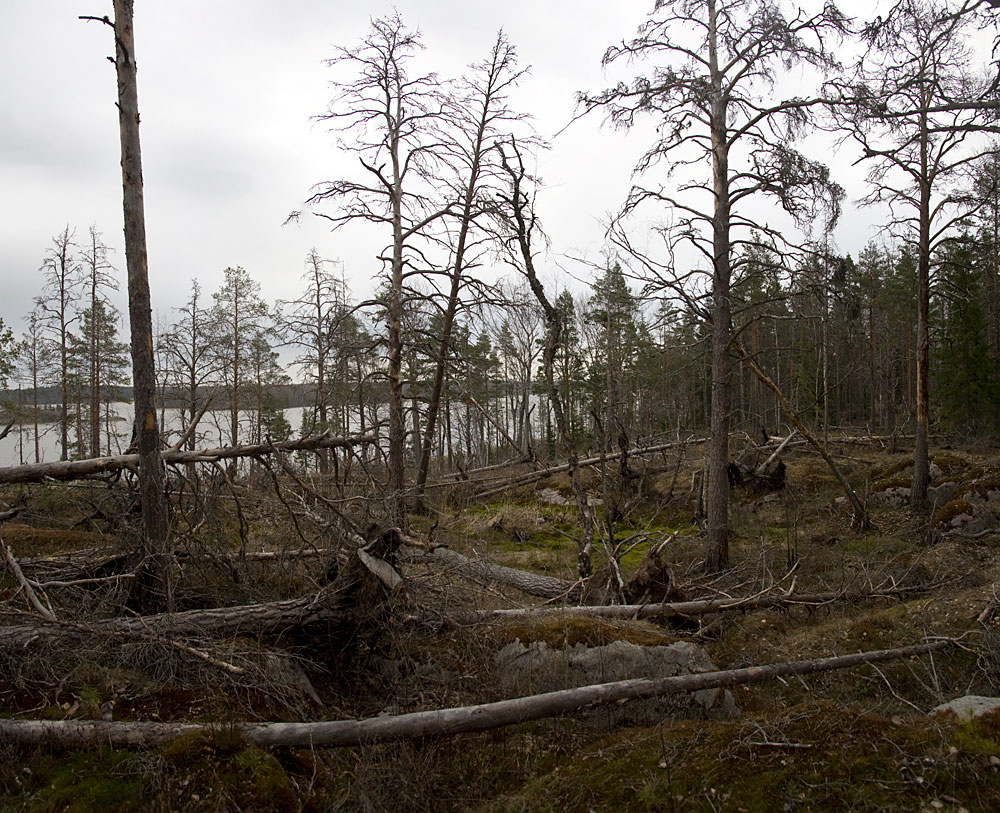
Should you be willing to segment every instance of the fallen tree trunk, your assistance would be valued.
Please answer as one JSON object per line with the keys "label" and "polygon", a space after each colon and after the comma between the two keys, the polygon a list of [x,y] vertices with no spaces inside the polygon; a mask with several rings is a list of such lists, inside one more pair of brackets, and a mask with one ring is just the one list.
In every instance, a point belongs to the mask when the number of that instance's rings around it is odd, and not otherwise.
{"label": "fallen tree trunk", "polygon": [[483,579],[514,587],[526,594],[549,599],[564,598],[571,601],[579,592],[579,583],[533,573],[466,556],[445,547],[436,547],[422,554],[404,554],[412,561],[440,563],[465,577],[476,579]]}
{"label": "fallen tree trunk", "polygon": [[314,622],[329,622],[346,618],[344,596],[331,587],[311,596],[275,602],[111,619],[84,623],[72,622],[40,622],[0,628],[0,650],[10,654],[21,653],[38,646],[69,645],[76,640],[92,637],[128,638],[153,635],[222,637],[243,634],[251,635],[275,633]]}
{"label": "fallen tree trunk", "polygon": [[771,472],[774,465],[786,447],[798,432],[798,428],[793,428],[793,430],[782,440],[774,451],[763,463],[758,466],[754,472],[756,476],[761,477],[767,476]]}
{"label": "fallen tree trunk", "polygon": [[855,602],[902,597],[908,591],[898,590],[863,592],[834,592],[769,595],[754,596],[742,599],[711,599],[656,603],[617,605],[588,605],[552,607],[501,609],[474,611],[451,615],[460,620],[469,622],[494,620],[547,618],[562,615],[607,618],[650,618],[674,615],[694,616],[730,611],[742,611],[780,607],[802,606],[815,607],[839,601]]}
{"label": "fallen tree trunk", "polygon": [[0,627],[0,652],[10,655],[18,655],[44,645],[68,646],[77,641],[89,638],[137,638],[153,636],[180,637],[224,637],[238,635],[274,635],[294,629],[320,624],[335,625],[351,621],[355,610],[358,588],[368,573],[373,573],[385,583],[387,573],[378,562],[391,569],[391,561],[401,539],[394,529],[377,538],[365,548],[358,548],[331,585],[310,596],[274,602],[99,620],[87,623],[43,620],[28,624]]}
{"label": "fallen tree trunk", "polygon": [[[536,470],[506,480],[499,484],[495,480],[484,483],[482,490],[476,492],[476,497],[485,497],[512,488],[530,484],[551,475],[569,471],[571,467],[569,463]],[[690,439],[682,441],[678,441],[647,447],[637,447],[626,451],[627,456],[640,456],[664,451],[681,446],[702,443],[706,439]],[[612,460],[616,460],[622,456],[622,452],[611,452],[602,456],[592,457],[577,461],[576,466],[594,466]],[[428,488],[448,485],[452,485],[460,476],[455,474],[455,479],[440,481],[427,485]]]}
{"label": "fallen tree trunk", "polygon": [[839,482],[853,509],[853,525],[859,531],[870,530],[873,526],[867,511],[844,474],[823,445],[808,429],[778,386],[754,361],[746,350],[738,340],[733,339],[732,344],[752,373],[774,393],[784,413],[798,431],[819,453]]}
{"label": "fallen tree trunk", "polygon": [[[170,465],[203,462],[213,462],[244,457],[258,457],[276,452],[311,451],[327,448],[352,448],[357,445],[372,444],[377,441],[374,437],[366,435],[343,437],[331,437],[328,433],[277,443],[252,444],[201,450],[185,450],[173,449],[163,452],[161,456],[164,463]],[[124,454],[115,456],[69,461],[57,461],[0,468],[0,484],[28,483],[53,479],[62,480],[78,479],[127,470],[137,470],[139,466],[139,454]]]}
{"label": "fallen tree trunk", "polygon": [[822,672],[918,656],[954,645],[955,639],[943,639],[907,647],[655,679],[636,679],[606,683],[477,705],[364,719],[305,723],[233,723],[215,726],[184,723],[16,720],[0,719],[0,738],[9,743],[62,747],[105,746],[120,748],[146,748],[164,745],[180,735],[198,731],[210,734],[219,731],[238,734],[254,745],[282,747],[351,747],[389,741],[484,731],[630,700],[762,682],[773,678]]}

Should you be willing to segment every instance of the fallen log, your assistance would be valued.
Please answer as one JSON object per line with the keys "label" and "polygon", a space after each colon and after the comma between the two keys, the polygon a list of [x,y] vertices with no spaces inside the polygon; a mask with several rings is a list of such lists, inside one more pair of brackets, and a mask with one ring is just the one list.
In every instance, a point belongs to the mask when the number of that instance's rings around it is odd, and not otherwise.
{"label": "fallen log", "polygon": [[794,428],[779,444],[772,454],[761,464],[756,469],[754,473],[759,477],[766,477],[773,469],[776,462],[786,447],[798,432],[798,428]]}
{"label": "fallen log", "polygon": [[[483,498],[508,489],[525,485],[535,482],[551,475],[569,471],[571,467],[569,463],[532,471],[507,479],[499,484],[494,479],[481,484],[482,490],[474,492],[477,497]],[[682,441],[677,441],[646,447],[638,447],[628,450],[625,454],[629,456],[641,456],[668,450],[680,446],[703,443],[706,439],[690,439]],[[602,456],[592,457],[577,461],[576,466],[595,466],[608,461],[617,460],[622,456],[622,452],[610,452]],[[454,484],[454,480],[443,480],[427,485],[427,488]]]}
{"label": "fallen log", "polygon": [[0,547],[7,565],[16,579],[29,602],[38,614],[50,621],[57,621],[51,608],[42,603],[38,597],[34,588],[37,584],[33,585],[24,575],[22,570],[12,552],[5,542],[0,537]]}
{"label": "fallen log", "polygon": [[[384,581],[388,572],[373,564],[373,558],[391,569],[393,556],[401,540],[394,529],[380,536],[363,548],[358,548],[339,572],[333,583],[313,595],[274,602],[98,620],[86,623],[40,619],[32,623],[0,627],[0,654],[17,655],[41,646],[67,646],[76,641],[91,638],[135,638],[161,635],[169,637],[225,637],[237,635],[272,635],[318,624],[333,625],[350,622],[355,612],[358,589],[370,572]],[[397,582],[391,581],[390,588],[395,589]]]}
{"label": "fallen log", "polygon": [[[327,448],[351,448],[355,446],[376,443],[376,439],[368,435],[359,435],[347,437],[333,437],[326,433],[283,442],[242,445],[199,450],[170,449],[161,454],[164,464],[171,465],[204,462],[214,463],[223,460],[266,455],[276,452],[312,451]],[[57,461],[0,468],[0,484],[36,482],[48,480],[66,480],[79,479],[117,472],[124,469],[137,471],[139,464],[139,454],[124,454],[115,456],[68,461]]]}
{"label": "fallen log", "polygon": [[557,607],[522,608],[469,611],[450,615],[458,620],[468,622],[513,619],[533,619],[560,616],[578,616],[635,619],[662,617],[671,615],[694,616],[730,611],[738,611],[797,606],[816,607],[839,601],[848,602],[858,602],[901,597],[911,591],[890,590],[886,591],[833,592],[768,595],[753,596],[741,599],[711,599],[639,604],[561,606]]}
{"label": "fallen log", "polygon": [[579,583],[529,572],[494,563],[486,560],[469,557],[442,546],[438,546],[421,554],[404,554],[404,560],[438,563],[467,578],[487,580],[511,586],[529,595],[550,599],[563,598],[571,600],[579,595]]}
{"label": "fallen log", "polygon": [[476,705],[364,719],[303,723],[229,723],[218,725],[151,722],[56,721],[0,719],[0,740],[21,745],[42,745],[65,748],[99,746],[136,749],[163,746],[179,736],[193,732],[237,734],[257,746],[289,747],[352,747],[390,741],[485,731],[624,701],[763,682],[770,679],[836,670],[917,656],[955,645],[956,640],[947,638],[907,647],[662,678],[625,680]]}
{"label": "fallen log", "polygon": [[54,556],[22,559],[19,562],[23,571],[37,580],[50,580],[65,581],[86,578],[97,578],[110,577],[126,572],[131,560],[130,554],[110,548],[105,548],[71,552]]}
{"label": "fallen log", "polygon": [[840,468],[833,459],[826,448],[805,425],[784,394],[777,385],[756,363],[739,341],[734,338],[732,344],[752,373],[774,393],[784,413],[798,431],[817,451],[826,463],[842,487],[853,509],[853,526],[859,531],[869,530],[873,527],[869,514]]}
{"label": "fallen log", "polygon": [[128,638],[155,635],[224,637],[242,634],[251,635],[271,634],[312,623],[338,621],[346,618],[344,597],[330,586],[311,596],[274,602],[101,620],[90,622],[42,622],[0,627],[0,650],[9,654],[18,654],[40,646],[66,646],[77,640],[94,637]]}

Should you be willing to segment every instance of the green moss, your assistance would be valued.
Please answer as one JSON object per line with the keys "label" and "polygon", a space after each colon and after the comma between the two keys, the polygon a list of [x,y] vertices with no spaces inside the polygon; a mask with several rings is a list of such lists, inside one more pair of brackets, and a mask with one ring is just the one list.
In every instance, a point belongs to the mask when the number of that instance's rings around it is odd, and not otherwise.
{"label": "green moss", "polygon": [[138,757],[130,752],[107,751],[72,753],[49,758],[44,764],[44,783],[27,801],[27,809],[45,811],[130,811],[142,809],[144,796],[143,772],[137,769]]}
{"label": "green moss", "polygon": [[207,756],[212,755],[221,750],[224,754],[228,749],[223,741],[221,745],[213,733],[200,731],[195,731],[180,735],[174,739],[162,749],[161,753],[165,760],[172,765],[181,768],[193,765]]}
{"label": "green moss", "polygon": [[914,466],[914,460],[905,458],[873,475],[873,480],[881,480],[891,478],[908,468]]}
{"label": "green moss", "polygon": [[516,640],[545,642],[551,649],[563,649],[581,643],[590,646],[601,646],[619,640],[646,646],[668,645],[677,642],[678,638],[665,634],[662,629],[648,622],[631,622],[607,620],[593,617],[572,615],[559,615],[505,626],[498,633],[499,640],[504,643]]}
{"label": "green moss", "polygon": [[877,493],[882,492],[891,488],[910,488],[912,484],[912,476],[906,475],[897,475],[899,476],[888,477],[877,480],[872,484],[872,492]]}
{"label": "green moss", "polygon": [[945,794],[971,809],[995,809],[1000,799],[1000,775],[984,769],[982,756],[996,743],[988,738],[971,743],[976,750],[963,749],[958,730],[921,717],[902,723],[825,704],[795,707],[785,712],[732,722],[683,722],[652,729],[626,731],[598,743],[529,782],[517,792],[485,807],[493,811],[684,810],[836,810],[859,809],[914,810]]}
{"label": "green moss", "polygon": [[162,757],[171,768],[176,779],[201,798],[207,800],[214,798],[236,800],[238,810],[281,811],[299,809],[297,795],[282,766],[272,754],[257,747],[248,745],[230,730],[220,729],[212,732],[194,732],[177,737],[161,751]]}
{"label": "green moss", "polygon": [[848,538],[842,545],[845,552],[869,556],[880,554],[888,556],[894,556],[910,549],[911,545],[908,541],[902,538],[893,536],[866,535],[861,537]]}
{"label": "green moss", "polygon": [[955,498],[944,505],[936,512],[932,520],[932,524],[937,527],[943,527],[950,523],[952,519],[962,514],[970,514],[974,511],[972,505],[964,499],[959,498]]}
{"label": "green moss", "polygon": [[229,787],[232,797],[236,799],[240,810],[250,810],[298,811],[300,807],[294,788],[278,760],[271,753],[255,747],[249,747],[239,752],[230,765],[225,777],[225,782]]}
{"label": "green moss", "polygon": [[949,452],[940,452],[935,454],[931,458],[931,462],[938,466],[945,474],[953,474],[969,468],[969,462],[962,457],[956,454]]}
{"label": "green moss", "polygon": [[986,500],[989,496],[990,492],[1000,492],[1000,475],[993,474],[979,478],[957,489],[954,496],[957,498],[962,497],[971,496]]}
{"label": "green moss", "polygon": [[85,548],[106,548],[110,554],[114,552],[109,546],[112,542],[111,538],[99,533],[85,531],[30,527],[26,525],[8,524],[4,526],[4,538],[18,556],[52,556],[66,553]]}

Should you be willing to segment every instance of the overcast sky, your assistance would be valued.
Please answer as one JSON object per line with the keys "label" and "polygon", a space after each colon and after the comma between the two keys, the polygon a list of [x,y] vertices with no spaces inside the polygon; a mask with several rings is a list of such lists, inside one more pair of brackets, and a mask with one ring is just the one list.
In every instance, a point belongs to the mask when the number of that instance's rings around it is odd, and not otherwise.
{"label": "overcast sky", "polygon": [[[323,257],[343,259],[356,298],[367,296],[381,263],[374,259],[384,241],[347,230],[332,234],[324,220],[305,215],[299,225],[282,226],[289,212],[300,208],[312,184],[336,177],[343,164],[331,134],[310,118],[326,109],[331,71],[324,63],[339,45],[355,45],[367,31],[370,19],[398,10],[410,27],[421,29],[425,50],[420,67],[450,77],[484,56],[502,27],[531,71],[514,103],[533,116],[538,132],[550,139],[574,114],[574,91],[601,89],[609,80],[599,63],[606,46],[631,36],[653,5],[652,0],[512,0],[503,3],[445,0],[382,2],[231,0],[136,0],[135,26],[150,279],[154,313],[168,322],[189,294],[191,278],[198,278],[207,297],[220,284],[224,267],[242,265],[260,282],[267,301],[298,296],[305,254],[314,245]],[[0,255],[0,318],[20,332],[43,280],[38,269],[53,237],[68,224],[82,241],[91,223],[101,230],[124,281],[118,128],[111,30],[77,16],[111,14],[111,0],[32,0],[5,4],[0,35]],[[547,187],[538,204],[553,245],[545,268],[558,281],[583,272],[563,255],[599,255],[605,215],[621,204],[630,184],[629,171],[648,140],[648,130],[627,135],[604,128],[596,118],[576,123],[554,140],[538,169]],[[869,237],[865,216],[850,213],[838,234],[842,249],[856,252]],[[869,13],[872,4],[842,3]],[[124,311],[124,294],[115,300]]]}

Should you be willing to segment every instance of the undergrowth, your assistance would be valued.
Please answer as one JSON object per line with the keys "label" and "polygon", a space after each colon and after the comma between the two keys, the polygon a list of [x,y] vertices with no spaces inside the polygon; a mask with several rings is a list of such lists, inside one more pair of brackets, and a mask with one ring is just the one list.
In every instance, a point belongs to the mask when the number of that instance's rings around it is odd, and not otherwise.
{"label": "undergrowth", "polygon": [[[475,582],[423,562],[406,566],[406,590],[346,646],[332,646],[329,630],[271,640],[184,640],[211,659],[200,658],[163,640],[107,641],[0,663],[0,716],[91,719],[113,698],[116,720],[211,721],[213,734],[188,735],[163,748],[137,753],[104,749],[63,753],[0,744],[0,810],[93,810],[475,810],[490,811],[1000,809],[1000,717],[966,724],[925,714],[938,703],[966,693],[995,694],[1000,680],[1000,633],[990,626],[937,655],[733,689],[740,715],[732,720],[672,720],[651,728],[597,729],[572,718],[546,720],[486,733],[346,749],[259,749],[226,734],[229,721],[349,719],[500,700],[496,652],[510,641],[544,641],[550,649],[624,641],[656,647],[685,639],[702,645],[720,669],[907,645],[931,636],[965,634],[990,600],[1000,569],[994,538],[930,537],[927,518],[873,504],[876,531],[858,537],[836,505],[840,487],[814,456],[788,455],[788,489],[778,496],[733,492],[732,569],[710,576],[699,570],[704,545],[686,470],[668,501],[666,488],[650,488],[614,521],[614,540],[596,539],[595,566],[600,568],[615,547],[626,579],[652,547],[662,546],[661,558],[687,598],[726,598],[778,591],[817,592],[888,590],[888,597],[645,621],[558,616],[474,625],[467,612],[537,604],[511,588]],[[193,607],[248,603],[310,594],[329,581],[330,556],[265,563],[239,559],[240,551],[335,547],[313,504],[299,512],[257,493],[238,517],[221,493],[212,510],[227,512],[201,523],[192,513],[179,542],[192,555],[179,569],[179,596]],[[566,497],[568,478],[560,476],[482,505],[441,495],[430,516],[413,517],[413,528],[460,552],[575,582],[579,528],[576,506],[538,502],[535,491],[547,487]],[[54,556],[116,545],[135,528],[93,520],[97,497],[46,486],[38,490],[47,520],[3,528],[18,557]],[[122,612],[123,589],[99,584],[86,590],[53,593],[57,615],[68,618],[110,617]],[[874,453],[866,467],[855,448],[850,476],[857,485],[905,476],[906,459],[885,466]],[[973,477],[992,470],[992,461],[954,454],[935,459],[949,477]],[[27,608],[10,574],[0,577],[4,623],[17,623]],[[598,534],[606,533],[604,506],[597,506]],[[600,483],[588,474],[587,485],[597,497]]]}

